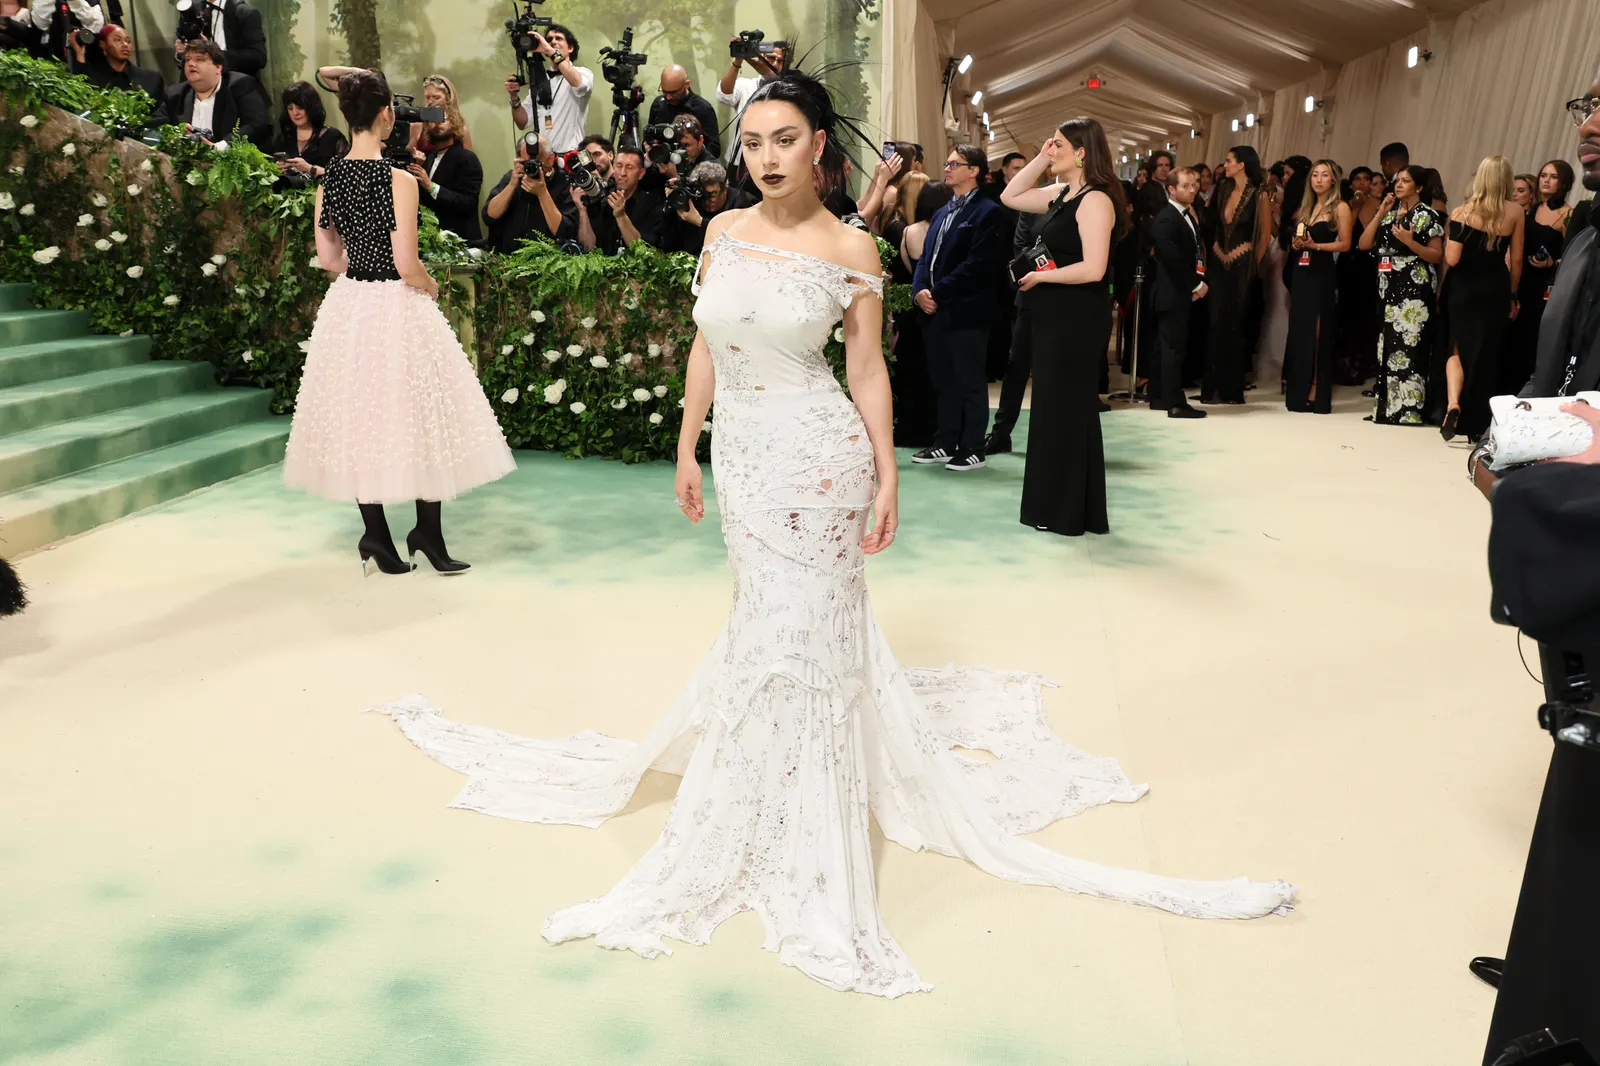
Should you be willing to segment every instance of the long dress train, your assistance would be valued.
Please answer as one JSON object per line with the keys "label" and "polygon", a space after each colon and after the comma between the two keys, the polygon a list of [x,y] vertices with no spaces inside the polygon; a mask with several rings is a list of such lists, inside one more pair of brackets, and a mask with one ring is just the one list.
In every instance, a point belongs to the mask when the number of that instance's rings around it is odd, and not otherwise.
{"label": "long dress train", "polygon": [[[897,663],[869,605],[861,543],[874,493],[873,451],[862,420],[828,368],[823,345],[844,310],[861,291],[881,291],[881,281],[810,256],[741,241],[724,232],[704,251],[704,281],[693,313],[714,359],[716,383],[712,468],[736,588],[729,619],[684,692],[647,738],[636,743],[588,732],[557,741],[530,740],[447,720],[420,696],[382,707],[422,751],[469,776],[454,806],[525,821],[596,826],[625,806],[647,768],[683,775],[663,833],[621,882],[604,895],[549,916],[543,934],[551,943],[586,937],[649,957],[668,951],[667,939],[704,945],[719,922],[750,909],[763,919],[768,950],[830,988],[894,996],[928,989],[884,925],[876,901],[868,815],[890,841],[967,860],[1005,879],[1139,903],[1197,917],[1255,917],[1289,909],[1295,890],[1285,882],[1190,881],[1104,867],[1058,854],[1017,836],[1106,801],[1135,801],[1143,792],[1110,760],[1078,752],[1048,730],[1036,676],[975,669],[907,670]],[[989,751],[994,759],[968,758],[957,748]]]}

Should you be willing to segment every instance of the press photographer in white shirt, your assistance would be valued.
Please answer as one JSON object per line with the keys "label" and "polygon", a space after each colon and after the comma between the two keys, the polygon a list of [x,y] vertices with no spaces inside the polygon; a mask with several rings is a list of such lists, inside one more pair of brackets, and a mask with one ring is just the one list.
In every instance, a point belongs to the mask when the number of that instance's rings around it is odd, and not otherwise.
{"label": "press photographer in white shirt", "polygon": [[[559,154],[577,150],[586,132],[587,112],[594,84],[594,73],[587,68],[576,65],[580,45],[573,32],[565,26],[553,25],[544,34],[534,33],[538,52],[547,58],[553,70],[551,79],[552,99],[549,109],[541,109],[538,132],[547,138],[552,150]],[[533,109],[531,89],[525,91],[514,76],[506,78],[505,87],[511,102],[513,118],[518,131],[527,130]]]}

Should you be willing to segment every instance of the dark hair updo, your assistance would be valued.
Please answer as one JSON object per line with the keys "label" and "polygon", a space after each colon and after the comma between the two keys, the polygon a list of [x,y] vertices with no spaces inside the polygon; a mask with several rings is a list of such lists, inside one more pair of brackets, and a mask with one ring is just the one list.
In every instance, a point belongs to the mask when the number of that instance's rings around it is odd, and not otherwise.
{"label": "dark hair updo", "polygon": [[749,104],[766,101],[788,102],[799,110],[812,130],[825,132],[826,138],[819,165],[823,177],[821,193],[824,198],[844,184],[847,155],[837,134],[842,124],[849,124],[836,111],[831,92],[818,77],[787,65],[774,79],[766,81],[758,87],[749,100]]}
{"label": "dark hair updo", "polygon": [[370,130],[384,109],[392,104],[392,95],[384,75],[380,71],[362,70],[345,74],[339,79],[338,88],[339,106],[352,134]]}

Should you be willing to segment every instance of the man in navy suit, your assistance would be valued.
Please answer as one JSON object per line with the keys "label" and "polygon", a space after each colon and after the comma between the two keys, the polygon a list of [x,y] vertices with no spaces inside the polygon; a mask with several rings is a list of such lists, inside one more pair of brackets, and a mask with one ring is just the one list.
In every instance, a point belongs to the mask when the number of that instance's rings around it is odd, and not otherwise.
{"label": "man in navy suit", "polygon": [[941,464],[953,472],[980,469],[985,465],[983,445],[988,418],[986,362],[988,335],[998,312],[992,278],[1007,238],[1000,207],[978,190],[988,167],[985,152],[974,144],[960,144],[950,151],[943,177],[955,198],[933,214],[913,281],[914,302],[924,315],[923,332],[929,376],[937,397],[937,430],[933,447],[913,454],[914,463]]}

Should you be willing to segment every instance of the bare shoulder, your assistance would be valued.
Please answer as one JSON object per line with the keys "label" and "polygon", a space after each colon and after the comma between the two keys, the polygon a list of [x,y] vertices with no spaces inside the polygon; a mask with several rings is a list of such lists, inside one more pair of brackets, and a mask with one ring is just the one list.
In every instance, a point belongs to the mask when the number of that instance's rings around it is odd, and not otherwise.
{"label": "bare shoulder", "polygon": [[737,208],[723,211],[712,217],[707,226],[705,244],[709,244],[745,215],[749,208]]}
{"label": "bare shoulder", "polygon": [[876,239],[868,231],[840,223],[839,227],[840,233],[837,239],[837,262],[846,268],[875,277],[882,273],[882,263]]}

